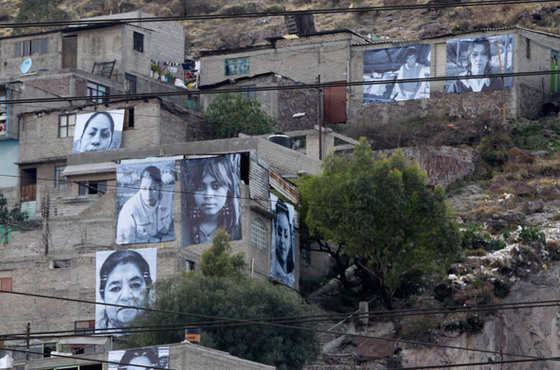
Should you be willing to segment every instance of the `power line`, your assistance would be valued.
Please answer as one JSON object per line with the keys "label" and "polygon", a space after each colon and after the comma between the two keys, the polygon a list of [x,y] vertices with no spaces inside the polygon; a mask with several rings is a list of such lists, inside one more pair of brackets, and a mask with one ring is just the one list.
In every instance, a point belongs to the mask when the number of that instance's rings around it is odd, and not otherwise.
{"label": "power line", "polygon": [[[560,74],[560,70],[554,70],[550,71],[508,72],[507,73],[461,76],[443,76],[419,78],[402,79],[369,81],[341,81],[309,84],[303,83],[294,85],[274,86],[264,86],[231,88],[216,90],[212,89],[204,90],[191,90],[168,92],[148,93],[122,94],[103,95],[104,102],[98,105],[114,103],[110,99],[118,100],[135,99],[147,99],[165,97],[197,95],[206,95],[230,93],[243,93],[255,91],[277,91],[292,90],[319,89],[331,87],[352,87],[374,85],[387,85],[407,83],[436,82],[451,81],[467,79],[503,78],[554,75]],[[83,101],[91,101],[91,96],[68,96],[66,97],[57,97],[18,99],[14,99],[3,101],[3,104],[11,105],[16,104]]]}
{"label": "power line", "polygon": [[[403,343],[417,345],[423,345],[433,347],[445,348],[461,350],[487,353],[511,356],[528,358],[541,361],[545,359],[543,357],[519,354],[508,353],[501,351],[493,351],[481,349],[476,349],[465,347],[428,343],[399,339],[388,338],[334,331],[330,331],[331,334],[335,334],[383,340],[398,343]],[[169,313],[197,317],[227,320],[241,324],[254,325],[263,325],[272,326],[289,329],[302,330],[324,333],[325,330],[316,329],[268,322],[264,323],[252,320],[240,319],[233,319],[214,316],[194,314],[167,310],[159,310],[147,308],[143,308],[113,304],[109,304],[101,303],[105,305],[121,307],[131,307],[147,311],[153,311],[163,313]],[[55,299],[81,303],[96,304],[100,304],[97,302],[67,298],[48,296],[30,293],[26,293],[0,290],[0,293],[6,293],[50,299]],[[556,361],[559,359],[555,357],[546,359]]]}
{"label": "power line", "polygon": [[299,11],[255,12],[251,12],[228,14],[223,13],[167,17],[133,18],[107,19],[88,19],[61,21],[28,22],[14,23],[0,23],[0,28],[44,27],[65,26],[106,25],[129,23],[166,22],[235,19],[270,17],[280,17],[312,14],[317,15],[339,13],[358,13],[392,11],[426,9],[432,10],[450,8],[525,4],[547,3],[558,3],[558,0],[486,0],[484,1],[469,1],[419,4],[394,5],[348,8],[334,8],[314,9]]}

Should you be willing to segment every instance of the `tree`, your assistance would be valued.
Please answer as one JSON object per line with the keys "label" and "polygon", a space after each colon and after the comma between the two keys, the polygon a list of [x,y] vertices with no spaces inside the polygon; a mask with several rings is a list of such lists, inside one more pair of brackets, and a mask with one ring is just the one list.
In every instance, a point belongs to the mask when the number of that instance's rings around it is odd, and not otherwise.
{"label": "tree", "polygon": [[[403,284],[407,276],[441,272],[445,272],[449,264],[455,260],[460,252],[460,239],[458,231],[450,216],[442,187],[431,188],[427,186],[426,176],[416,164],[408,164],[402,152],[398,151],[389,158],[375,159],[367,141],[362,138],[349,159],[338,157],[331,153],[325,159],[322,173],[303,180],[300,190],[308,209],[305,219],[311,233],[317,233],[325,239],[343,247],[344,253],[352,257],[355,264],[378,281],[383,304],[387,310],[393,309],[393,295]],[[394,320],[396,332],[400,330],[398,322]]]}
{"label": "tree", "polygon": [[225,230],[219,229],[214,236],[211,247],[204,250],[201,255],[200,260],[200,268],[203,275],[207,276],[230,277],[238,277],[242,275],[245,267],[244,253],[240,252],[234,255],[231,255],[231,246],[229,242],[230,236]]}
{"label": "tree", "polygon": [[[315,359],[319,351],[319,344],[316,332],[268,325],[269,321],[285,317],[298,317],[312,315],[311,308],[296,295],[282,287],[273,285],[266,281],[257,281],[246,278],[233,279],[195,274],[184,277],[156,281],[157,300],[150,308],[184,312],[185,315],[155,312],[145,312],[131,326],[157,325],[155,326],[176,325],[183,328],[169,331],[153,331],[134,334],[127,339],[127,344],[133,346],[148,346],[183,341],[185,332],[184,327],[201,328],[201,345],[229,352],[235,356],[254,361],[275,365],[279,369],[300,369],[305,362]],[[309,322],[295,324],[285,320],[277,321],[285,325],[294,325],[312,330],[316,325]],[[228,320],[255,320],[264,324],[252,324]],[[220,320],[213,324],[212,318],[229,318],[225,322]]]}
{"label": "tree", "polygon": [[260,103],[254,99],[245,98],[240,94],[223,93],[217,96],[208,107],[207,111],[204,114],[204,119],[208,126],[212,128],[215,135],[219,138],[227,138],[236,137],[240,132],[249,135],[258,135],[271,132],[274,121],[274,118],[268,116],[261,108]]}
{"label": "tree", "polygon": [[21,211],[21,210],[18,204],[10,210],[9,209],[7,204],[7,200],[4,195],[0,192],[0,225],[7,225],[11,227],[17,227],[22,225],[20,224],[27,219],[27,213]]}
{"label": "tree", "polygon": [[[62,2],[62,0],[21,0],[18,7],[18,13],[15,19],[16,23],[40,22],[51,21],[59,21],[65,19],[67,16],[66,12],[59,8],[59,6]],[[18,28],[14,30],[14,34],[21,34],[25,32],[37,32],[44,31],[46,27],[27,27],[25,28]]]}

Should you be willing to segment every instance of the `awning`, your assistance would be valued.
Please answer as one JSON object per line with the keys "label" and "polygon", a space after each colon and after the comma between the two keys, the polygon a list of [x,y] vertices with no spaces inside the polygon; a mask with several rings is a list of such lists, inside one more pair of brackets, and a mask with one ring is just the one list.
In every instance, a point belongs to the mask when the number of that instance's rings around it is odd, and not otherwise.
{"label": "awning", "polygon": [[112,162],[103,162],[99,163],[94,163],[79,165],[70,165],[65,168],[62,173],[62,176],[67,177],[82,175],[116,172],[116,163]]}

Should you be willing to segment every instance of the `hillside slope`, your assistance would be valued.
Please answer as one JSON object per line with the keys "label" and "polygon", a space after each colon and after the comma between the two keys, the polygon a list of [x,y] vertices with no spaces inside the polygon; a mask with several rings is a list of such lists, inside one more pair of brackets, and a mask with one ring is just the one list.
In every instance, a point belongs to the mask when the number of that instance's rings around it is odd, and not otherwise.
{"label": "hillside slope", "polygon": [[[360,12],[346,12],[316,15],[315,22],[317,30],[350,29],[360,34],[381,37],[420,37],[457,32],[470,31],[486,27],[521,26],[558,33],[560,24],[560,7],[547,4],[526,4],[462,7],[452,7],[441,9],[402,9]],[[130,0],[125,2],[114,0],[63,0],[60,7],[66,11],[69,20],[106,14],[139,10],[159,16],[179,16],[199,14],[235,14],[249,12],[271,12],[283,10],[340,9],[418,4],[443,3],[437,0],[366,0],[362,1],[342,0],[323,0],[319,1],[301,0],[238,0],[234,2],[226,2],[217,0]],[[280,35],[286,33],[284,17],[261,17],[225,20],[194,21],[184,22],[188,52],[196,55],[200,49],[210,49],[229,48],[260,43],[267,37]],[[7,23],[14,21],[20,0],[0,0],[0,21]],[[12,30],[2,29],[2,34],[7,35]]]}

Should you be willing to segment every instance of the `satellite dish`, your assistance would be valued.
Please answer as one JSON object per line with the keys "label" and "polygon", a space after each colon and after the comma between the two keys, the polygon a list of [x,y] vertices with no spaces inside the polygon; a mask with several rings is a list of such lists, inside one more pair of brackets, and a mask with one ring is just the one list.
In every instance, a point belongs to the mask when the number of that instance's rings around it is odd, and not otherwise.
{"label": "satellite dish", "polygon": [[24,60],[20,68],[21,72],[24,74],[26,74],[30,69],[32,64],[32,60],[29,58],[28,58]]}

